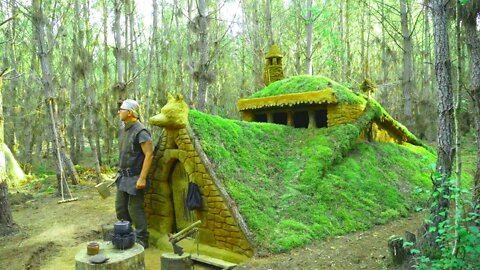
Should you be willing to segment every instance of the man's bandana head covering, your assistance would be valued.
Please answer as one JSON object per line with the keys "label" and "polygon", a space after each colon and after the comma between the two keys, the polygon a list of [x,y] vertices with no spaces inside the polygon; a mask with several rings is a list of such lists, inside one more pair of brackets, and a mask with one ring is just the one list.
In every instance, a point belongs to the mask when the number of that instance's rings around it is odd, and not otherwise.
{"label": "man's bandana head covering", "polygon": [[128,110],[132,112],[135,118],[139,119],[140,118],[139,111],[139,104],[137,101],[130,99],[125,99],[120,107],[120,109],[124,109]]}

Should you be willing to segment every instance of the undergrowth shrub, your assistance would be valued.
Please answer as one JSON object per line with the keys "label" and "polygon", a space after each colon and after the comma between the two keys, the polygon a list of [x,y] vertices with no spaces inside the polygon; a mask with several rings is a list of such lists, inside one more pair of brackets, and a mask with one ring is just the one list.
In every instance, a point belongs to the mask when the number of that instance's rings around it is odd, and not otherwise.
{"label": "undergrowth shrub", "polygon": [[[480,268],[480,217],[478,213],[479,206],[474,203],[471,199],[471,193],[466,189],[460,189],[455,186],[451,178],[449,184],[450,194],[449,199],[452,206],[456,198],[459,200],[457,212],[450,216],[447,210],[440,214],[446,215],[447,219],[436,227],[430,227],[431,232],[439,232],[436,241],[440,243],[440,250],[435,251],[435,255],[432,259],[423,252],[418,249],[412,249],[411,251],[415,256],[415,262],[414,269],[421,269],[436,270],[445,269],[466,269],[471,270]],[[434,192],[426,191],[432,197],[432,204],[436,203],[436,198],[442,194],[441,192]],[[453,251],[456,237],[458,239],[456,252]],[[405,242],[406,247],[414,244],[410,242]],[[426,218],[425,222],[432,222],[430,218]]]}

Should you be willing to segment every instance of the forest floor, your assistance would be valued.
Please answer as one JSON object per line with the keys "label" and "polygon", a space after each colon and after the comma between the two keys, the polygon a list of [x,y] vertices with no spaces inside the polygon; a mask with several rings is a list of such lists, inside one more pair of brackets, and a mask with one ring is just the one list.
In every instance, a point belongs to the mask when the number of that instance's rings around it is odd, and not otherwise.
{"label": "forest floor", "polygon": [[[73,195],[79,199],[73,202],[58,204],[59,197],[55,196],[51,188],[49,192],[35,192],[35,188],[27,192],[23,191],[19,193],[13,189],[10,199],[12,204],[13,219],[17,225],[17,232],[7,236],[0,237],[0,269],[14,270],[19,269],[75,269],[75,254],[86,247],[87,242],[101,239],[101,225],[115,223],[114,204],[114,195],[104,200],[100,197],[95,189],[93,182],[84,180],[81,184],[71,188]],[[391,262],[387,247],[387,239],[394,234],[403,235],[406,230],[414,232],[421,222],[423,214],[418,213],[404,219],[400,219],[385,225],[377,226],[369,230],[316,242],[304,247],[295,249],[287,253],[276,255],[254,258],[240,265],[235,269],[256,269],[260,270],[297,269],[397,269]],[[148,248],[145,253],[146,261],[146,269],[160,269],[160,257],[164,251],[153,248]],[[216,269],[201,265],[195,265],[195,269]]]}

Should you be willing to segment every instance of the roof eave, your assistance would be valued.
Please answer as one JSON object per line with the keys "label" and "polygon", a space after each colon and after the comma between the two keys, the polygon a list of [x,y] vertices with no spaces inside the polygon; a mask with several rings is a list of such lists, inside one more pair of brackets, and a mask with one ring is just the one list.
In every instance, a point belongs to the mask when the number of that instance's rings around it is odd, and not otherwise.
{"label": "roof eave", "polygon": [[335,92],[332,88],[327,88],[326,90],[307,92],[288,94],[258,98],[246,99],[240,99],[237,104],[237,109],[240,111],[265,108],[269,107],[290,106],[300,104],[330,104],[337,103]]}

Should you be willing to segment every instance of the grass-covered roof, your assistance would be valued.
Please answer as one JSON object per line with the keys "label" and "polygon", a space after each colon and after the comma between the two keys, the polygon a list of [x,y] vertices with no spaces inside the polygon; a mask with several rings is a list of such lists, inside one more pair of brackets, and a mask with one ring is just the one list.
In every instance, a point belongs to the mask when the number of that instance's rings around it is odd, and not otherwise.
{"label": "grass-covered roof", "polygon": [[213,165],[218,177],[236,203],[250,230],[254,235],[257,248],[275,252],[284,251],[327,236],[338,235],[372,226],[405,215],[421,197],[411,192],[415,186],[425,187],[429,186],[430,164],[434,162],[434,155],[421,146],[372,143],[357,144],[356,140],[367,123],[382,116],[381,107],[367,105],[367,110],[356,122],[325,129],[298,129],[281,125],[230,120],[193,111],[189,115],[190,126],[200,141],[203,148]]}
{"label": "grass-covered roof", "polygon": [[336,82],[326,77],[318,76],[301,75],[291,77],[271,83],[266,87],[247,98],[239,100],[237,106],[239,110],[246,110],[257,109],[267,107],[290,106],[303,103],[310,104],[336,103],[359,104],[365,104],[366,100],[363,96]]}
{"label": "grass-covered roof", "polygon": [[298,75],[300,76],[294,76],[281,80],[272,83],[266,87],[251,95],[248,99],[281,95],[325,90],[331,88],[335,91],[338,102],[343,102],[351,104],[365,103],[364,99],[348,88],[326,77],[322,76]]}

